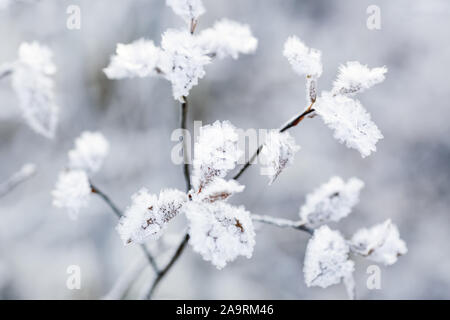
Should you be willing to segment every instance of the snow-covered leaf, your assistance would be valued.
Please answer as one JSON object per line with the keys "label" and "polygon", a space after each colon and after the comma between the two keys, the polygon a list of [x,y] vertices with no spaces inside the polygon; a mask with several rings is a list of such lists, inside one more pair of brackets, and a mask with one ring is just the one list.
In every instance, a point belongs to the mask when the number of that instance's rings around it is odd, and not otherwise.
{"label": "snow-covered leaf", "polygon": [[75,141],[75,148],[69,151],[68,155],[69,157],[69,167],[73,169],[78,169],[85,170],[88,172],[97,172],[101,167],[105,158],[109,151],[109,144],[105,137],[99,132],[94,132],[84,131]]}
{"label": "snow-covered leaf", "polygon": [[284,169],[293,163],[295,153],[301,149],[295,142],[292,136],[287,132],[280,133],[278,130],[271,130],[268,134],[265,142],[260,154],[260,159],[262,166],[260,171],[262,175],[267,175],[269,178],[269,184],[272,184],[274,181]]}
{"label": "snow-covered leaf", "polygon": [[50,49],[35,42],[31,43],[22,43],[19,49],[19,59],[14,65],[12,76],[12,85],[18,97],[21,110],[25,119],[30,127],[36,132],[48,138],[52,138],[54,136],[57,124],[59,107],[56,105],[53,90],[54,84],[50,76],[56,72],[56,68],[52,61],[52,53]]}
{"label": "snow-covered leaf", "polygon": [[317,78],[321,76],[323,69],[321,59],[321,51],[307,47],[300,39],[295,36],[292,36],[287,39],[284,46],[284,50],[283,55],[287,58],[296,73],[303,75],[314,78]]}
{"label": "snow-covered leaf", "polygon": [[179,30],[169,29],[163,34],[162,39],[161,46],[163,50],[161,54],[160,64],[159,66],[165,76],[172,84],[173,97],[181,102],[184,101],[183,97],[188,96],[190,91],[205,74],[204,66],[210,63],[211,59],[206,53],[198,44],[196,38],[187,31],[183,30]]}
{"label": "snow-covered leaf", "polygon": [[363,65],[356,61],[350,61],[339,67],[339,73],[332,90],[334,94],[342,94],[353,95],[363,91],[375,85],[384,81],[387,70],[387,67],[382,67],[370,69],[367,65]]}
{"label": "snow-covered leaf", "polygon": [[327,126],[334,130],[334,138],[341,142],[346,144],[347,147],[357,149],[363,158],[369,155],[376,150],[376,144],[383,136],[377,127],[372,121],[369,113],[363,107],[360,102],[343,95],[333,95],[328,92],[323,92],[321,96],[317,101],[314,108],[321,117]]}
{"label": "snow-covered leaf", "polygon": [[171,7],[176,14],[181,17],[189,24],[196,21],[201,15],[205,13],[205,9],[201,0],[166,0],[166,4]]}
{"label": "snow-covered leaf", "polygon": [[116,228],[124,244],[137,243],[142,243],[148,239],[158,239],[167,225],[181,210],[186,201],[186,194],[180,191],[173,189],[166,189],[161,191],[158,197],[149,193],[145,187],[132,196],[132,203],[127,209],[124,216],[120,220]]}
{"label": "snow-covered leaf", "polygon": [[359,201],[359,194],[364,185],[362,181],[356,178],[350,178],[346,184],[340,177],[335,176],[328,181],[313,192],[307,195],[305,204],[301,207],[299,215],[302,221],[312,225],[316,225],[322,223],[327,223],[332,221],[336,222],[347,216],[351,213],[352,209]]}
{"label": "snow-covered leaf", "polygon": [[226,200],[234,194],[242,192],[246,186],[241,185],[235,180],[227,180],[220,178],[215,178],[200,191],[202,192],[192,192],[191,197],[193,201],[200,201],[211,202],[222,201]]}
{"label": "snow-covered leaf", "polygon": [[139,39],[130,44],[117,44],[116,54],[111,57],[111,61],[108,67],[103,70],[109,79],[118,79],[138,77],[145,77],[157,74],[157,67],[160,55],[160,49],[154,45],[152,40]]}
{"label": "snow-covered leaf", "polygon": [[92,191],[87,175],[83,170],[70,170],[68,171],[64,171],[60,173],[55,188],[52,192],[53,204],[56,207],[67,209],[71,218],[76,219],[81,208],[87,207]]}
{"label": "snow-covered leaf", "polygon": [[193,186],[196,192],[201,192],[203,188],[216,178],[224,178],[227,172],[235,168],[236,164],[242,153],[238,147],[238,142],[239,138],[235,128],[229,121],[216,121],[211,125],[207,125],[200,128],[199,136],[194,148],[193,173],[192,178]]}
{"label": "snow-covered leaf", "polygon": [[257,48],[258,40],[253,36],[249,26],[247,25],[226,19],[221,20],[216,22],[213,27],[205,30],[199,34],[198,39],[199,44],[209,55],[213,55],[219,58],[224,58],[230,56],[234,59],[238,58],[239,54],[249,54],[254,52]]}
{"label": "snow-covered leaf", "polygon": [[406,243],[400,238],[399,232],[397,226],[389,219],[383,223],[378,224],[368,229],[364,228],[356,232],[352,238],[351,242],[352,246],[351,245],[352,250],[364,256],[373,261],[387,265],[391,265],[395,263],[400,255],[403,255],[407,253]]}
{"label": "snow-covered leaf", "polygon": [[221,201],[210,203],[190,202],[183,208],[189,221],[190,244],[196,252],[202,255],[203,259],[209,261],[219,269],[225,267],[227,263],[232,261],[241,255],[250,258],[252,254],[255,243],[255,235],[250,215],[243,207],[235,207]]}
{"label": "snow-covered leaf", "polygon": [[314,232],[313,237],[309,240],[306,251],[303,271],[305,280],[308,287],[317,286],[324,288],[341,282],[341,280],[350,277],[354,270],[354,262],[348,259],[349,252],[349,248],[345,240],[339,232],[332,230],[327,226],[322,226]]}

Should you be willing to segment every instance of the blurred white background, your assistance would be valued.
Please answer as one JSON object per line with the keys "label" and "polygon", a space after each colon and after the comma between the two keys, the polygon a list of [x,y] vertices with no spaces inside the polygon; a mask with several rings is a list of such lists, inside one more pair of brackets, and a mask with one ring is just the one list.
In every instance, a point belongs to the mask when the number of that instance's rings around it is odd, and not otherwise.
{"label": "blurred white background", "polygon": [[[304,1],[247,1],[205,0],[206,14],[200,18],[198,29],[209,27],[219,18],[225,17],[249,24],[260,45],[256,53],[236,60],[228,59],[217,61],[207,67],[207,73],[190,95],[190,127],[194,119],[208,123],[218,120],[229,120],[239,128],[275,128],[303,108],[305,99],[304,80],[295,74],[282,54],[283,45],[288,36],[295,34],[307,44],[323,51],[324,72],[318,88],[329,90],[340,63],[355,59],[372,67],[386,65],[389,69],[386,81],[359,97],[384,135],[377,152],[365,159],[333,139],[331,131],[317,117],[290,131],[302,148],[294,164],[270,188],[256,167],[248,170],[242,180],[246,191],[232,199],[254,213],[295,219],[306,194],[335,175],[360,177],[366,183],[360,203],[352,215],[339,223],[339,228],[348,236],[359,228],[381,222],[390,217],[397,226],[410,251],[393,266],[382,269],[382,290],[368,290],[366,269],[370,262],[357,258],[356,271],[358,299],[450,299],[450,258],[448,246],[450,239],[450,128],[449,124],[450,3],[444,0],[388,1],[363,0],[339,1],[312,0]],[[93,179],[122,208],[127,207],[131,195],[144,185],[154,193],[165,187],[185,188],[181,167],[172,164],[170,135],[179,123],[179,107],[172,97],[169,82],[152,78],[116,81],[109,81],[102,71],[118,42],[127,43],[142,37],[152,39],[158,44],[163,30],[185,25],[161,0],[42,0],[29,2],[19,1],[0,11],[0,63],[15,60],[20,42],[36,40],[52,48],[57,69],[56,92],[61,111],[58,131],[54,140],[48,140],[32,132],[23,121],[9,80],[0,80],[0,181],[4,180],[28,161],[37,164],[37,174],[0,200],[0,299],[58,299],[101,298],[109,291],[121,273],[142,254],[138,248],[123,246],[115,230],[116,218],[100,199],[94,199],[76,222],[70,220],[66,212],[52,207],[50,193],[75,138],[84,130],[101,130],[111,143],[111,151],[102,170]],[[307,236],[297,231],[258,226],[255,251],[251,261],[241,257],[220,272],[189,248],[159,287],[155,298],[252,299],[346,299],[344,286],[308,289],[303,282],[302,268]],[[66,268],[70,265],[80,265],[82,272],[82,290],[68,290]],[[66,8],[72,4],[81,6],[81,30],[68,30]],[[381,8],[381,30],[368,30],[366,8],[373,3]],[[168,230],[168,238],[182,237],[186,219],[180,215]],[[134,299],[152,277],[148,269],[138,280],[127,296]]]}

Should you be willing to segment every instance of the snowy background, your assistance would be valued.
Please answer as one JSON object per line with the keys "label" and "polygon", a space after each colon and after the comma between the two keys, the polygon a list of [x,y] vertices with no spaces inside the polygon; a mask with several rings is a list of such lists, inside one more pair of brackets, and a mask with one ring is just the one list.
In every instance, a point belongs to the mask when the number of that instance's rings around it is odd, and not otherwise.
{"label": "snowy background", "polygon": [[[225,17],[249,24],[259,43],[257,54],[217,61],[206,68],[207,73],[190,95],[190,121],[201,120],[204,124],[227,119],[240,128],[276,128],[305,106],[304,81],[295,74],[282,54],[283,45],[288,36],[296,34],[308,45],[323,51],[324,72],[318,88],[329,89],[336,75],[338,65],[349,60],[358,60],[372,67],[386,65],[389,69],[386,81],[359,97],[386,138],[377,145],[379,151],[364,159],[354,150],[348,149],[333,139],[331,132],[317,117],[290,131],[302,148],[294,164],[271,186],[267,186],[267,177],[260,176],[256,167],[247,171],[241,182],[246,185],[246,191],[232,199],[254,213],[295,219],[306,194],[336,174],[346,178],[357,176],[366,182],[360,202],[350,217],[338,223],[344,234],[350,235],[359,228],[381,222],[390,217],[397,226],[410,251],[393,266],[382,269],[382,289],[370,291],[366,287],[366,269],[371,263],[362,259],[355,260],[358,298],[409,299],[450,298],[450,257],[448,246],[450,239],[450,145],[448,69],[450,65],[450,4],[446,1],[328,1],[322,0],[248,1],[204,0],[207,13],[201,17],[198,30],[210,26],[219,18]],[[128,43],[142,36],[160,42],[160,34],[168,28],[185,25],[161,0],[120,0],[70,1],[43,0],[39,1],[14,1],[9,7],[0,11],[0,62],[15,60],[20,42],[37,40],[53,49],[58,72],[55,79],[57,99],[61,108],[59,129],[54,140],[48,140],[32,132],[24,123],[9,80],[0,80],[0,181],[4,180],[28,161],[37,164],[37,175],[0,199],[0,298],[60,299],[101,298],[107,293],[124,270],[141,258],[141,250],[123,246],[115,230],[116,218],[100,199],[94,199],[77,221],[71,221],[65,211],[52,207],[50,193],[75,138],[84,130],[101,130],[111,143],[111,150],[104,167],[94,178],[95,183],[107,192],[122,209],[126,207],[132,194],[144,185],[154,193],[165,187],[185,188],[181,168],[171,163],[171,133],[179,124],[179,107],[172,97],[169,83],[155,78],[115,81],[108,80],[102,72],[118,42]],[[299,232],[258,225],[255,251],[252,259],[240,258],[220,271],[188,249],[158,289],[155,298],[252,299],[346,299],[343,285],[322,289],[307,289],[303,279],[302,268],[307,235]],[[72,4],[81,6],[82,21],[81,30],[68,30],[66,8]],[[82,290],[67,290],[68,265],[80,265],[82,273]],[[372,4],[381,7],[381,31],[366,28],[367,7]],[[180,215],[170,227],[163,243],[169,245],[183,236],[185,218]],[[149,268],[140,277],[128,294],[135,298],[152,277]],[[166,251],[167,247],[149,243],[156,250]]]}

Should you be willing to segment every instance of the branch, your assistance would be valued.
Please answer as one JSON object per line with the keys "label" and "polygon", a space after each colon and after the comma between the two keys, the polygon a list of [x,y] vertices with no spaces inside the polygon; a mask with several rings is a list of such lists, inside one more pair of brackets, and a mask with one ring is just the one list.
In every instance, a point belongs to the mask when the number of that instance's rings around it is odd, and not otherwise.
{"label": "branch", "polygon": [[[178,259],[181,255],[187,244],[190,236],[187,232],[185,236],[167,265],[162,271],[158,273],[153,283],[150,287],[147,297],[150,300],[157,286],[166,274]],[[315,111],[312,108],[313,103],[303,112],[290,121],[279,130],[283,132],[296,125],[302,121],[306,116]],[[183,136],[183,154],[185,158],[184,170],[183,171],[186,182],[187,192],[191,189],[190,178],[189,165],[186,161],[186,138]],[[186,96],[182,104],[181,121],[181,126],[183,130],[183,134],[186,132],[186,123],[188,102]],[[249,167],[251,163],[259,154],[263,146],[262,144],[251,158],[234,178],[236,181],[240,177],[245,170]],[[304,226],[297,226],[296,229],[305,231],[312,234],[312,230]]]}
{"label": "branch", "polygon": [[103,300],[116,300],[123,299],[126,295],[132,285],[134,281],[145,267],[148,263],[141,257],[136,261],[124,271],[108,293],[103,297]]}
{"label": "branch", "polygon": [[4,196],[11,191],[20,184],[32,177],[36,172],[36,167],[33,163],[29,163],[24,165],[23,165],[21,169],[12,175],[9,179],[4,182],[0,184],[0,198]]}
{"label": "branch", "polygon": [[188,147],[189,147],[187,143],[186,136],[187,127],[186,123],[187,121],[188,105],[188,101],[186,97],[184,97],[184,101],[181,105],[181,116],[180,125],[182,130],[183,136],[183,160],[184,158],[183,172],[185,180],[186,186],[186,190],[188,193],[191,188],[190,175],[190,169],[188,155],[189,157]]}
{"label": "branch", "polygon": [[311,235],[313,234],[314,230],[310,228],[305,226],[305,222],[301,221],[302,220],[296,221],[286,219],[276,218],[270,216],[264,215],[256,215],[254,214],[251,216],[252,220],[259,222],[268,224],[282,228],[291,228],[309,233]]}
{"label": "branch", "polygon": [[[98,188],[99,187],[94,186],[92,182],[90,182],[91,186],[92,193],[99,195],[112,210],[116,215],[120,219],[123,215],[122,211],[118,209],[118,208],[107,195]],[[149,262],[157,275],[160,272],[154,257],[152,255],[148,249],[144,244],[141,244],[140,246],[146,257]]]}
{"label": "branch", "polygon": [[[286,131],[293,127],[298,125],[306,116],[314,112],[315,111],[312,107],[314,103],[313,101],[308,108],[304,111],[290,120],[278,130],[281,133]],[[235,180],[239,179],[242,174],[247,170],[260,153],[264,145],[265,144],[263,144],[259,146],[257,150],[252,156],[244,165],[240,170],[233,178]]]}
{"label": "branch", "polygon": [[179,245],[174,254],[167,265],[157,274],[157,276],[153,282],[147,295],[147,299],[151,299],[152,296],[157,286],[166,274],[171,268],[181,255],[185,248],[188,242],[190,237],[188,233],[186,233],[186,234],[182,241]]}
{"label": "branch", "polygon": [[[181,105],[181,126],[183,134],[183,153],[184,161],[183,172],[185,180],[186,186],[186,193],[191,189],[190,174],[190,169],[189,165],[188,158],[186,135],[187,127],[186,125],[188,108],[188,101],[186,97],[184,97],[184,101]],[[157,286],[172,266],[177,260],[184,250],[188,242],[190,237],[188,233],[186,233],[184,238],[178,246],[174,254],[167,265],[164,268],[164,269],[157,273],[157,275],[149,289],[148,293],[146,295],[147,299],[151,299],[152,296]]]}
{"label": "branch", "polygon": [[3,64],[5,65],[0,65],[0,80],[12,74],[12,68],[7,64]]}

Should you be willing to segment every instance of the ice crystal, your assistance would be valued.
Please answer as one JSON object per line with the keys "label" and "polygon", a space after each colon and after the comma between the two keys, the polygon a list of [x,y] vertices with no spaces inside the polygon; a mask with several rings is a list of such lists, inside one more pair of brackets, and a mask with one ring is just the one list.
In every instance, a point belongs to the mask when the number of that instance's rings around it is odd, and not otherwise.
{"label": "ice crystal", "polygon": [[363,158],[369,155],[376,150],[376,144],[383,136],[375,124],[371,120],[370,114],[364,109],[360,102],[343,95],[334,95],[325,91],[317,101],[314,107],[316,111],[322,118],[326,125],[334,130],[334,137],[339,141],[346,144],[347,147],[357,149]]}
{"label": "ice crystal", "polygon": [[328,181],[313,192],[307,195],[305,204],[301,207],[299,215],[302,221],[312,225],[316,225],[322,223],[327,223],[332,221],[336,222],[347,216],[351,213],[352,209],[359,201],[359,194],[364,185],[362,181],[356,178],[350,178],[346,184],[340,177],[335,176]]}
{"label": "ice crystal", "polygon": [[346,279],[351,276],[354,270],[354,261],[348,260],[349,248],[345,240],[339,232],[332,230],[327,226],[322,226],[314,232],[313,237],[309,240],[306,251],[303,271],[305,280],[308,287],[317,286],[324,288],[336,284],[340,283],[342,279]]}
{"label": "ice crystal", "polygon": [[109,149],[109,144],[105,137],[99,132],[94,132],[84,131],[75,141],[75,148],[69,151],[69,167],[71,168],[85,170],[89,172],[97,172],[103,164],[104,159],[108,153]]}
{"label": "ice crystal", "polygon": [[207,261],[209,261],[219,269],[225,267],[227,263],[233,261],[240,255],[251,258],[255,241],[255,235],[250,215],[243,207],[238,207],[232,206],[222,201],[211,203],[190,202],[184,207],[189,223],[190,245]]}
{"label": "ice crystal", "polygon": [[368,229],[364,228],[356,232],[351,241],[353,250],[358,253],[365,256],[370,260],[387,265],[393,265],[397,260],[398,256],[403,255],[407,253],[407,248],[405,242],[400,237],[397,226],[389,219],[383,223],[378,224]]}
{"label": "ice crystal", "polygon": [[274,181],[284,169],[293,163],[295,153],[300,149],[291,135],[287,132],[280,133],[278,130],[271,130],[268,135],[260,154],[260,158],[262,163],[261,174],[269,176],[269,184],[272,184]]}

